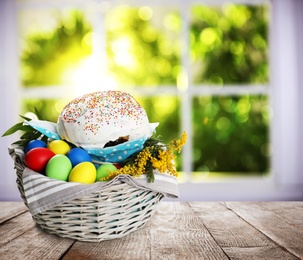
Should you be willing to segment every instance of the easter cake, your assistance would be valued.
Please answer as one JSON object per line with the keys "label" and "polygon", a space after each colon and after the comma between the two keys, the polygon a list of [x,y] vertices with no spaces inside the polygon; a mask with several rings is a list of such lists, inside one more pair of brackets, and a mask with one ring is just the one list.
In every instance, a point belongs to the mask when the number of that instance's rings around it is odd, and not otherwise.
{"label": "easter cake", "polygon": [[85,148],[104,147],[111,142],[133,141],[142,138],[149,138],[158,123],[150,124],[144,108],[129,94],[121,91],[102,91],[84,95],[75,99],[65,106],[58,119],[57,130],[62,139],[69,141],[78,146]]}
{"label": "easter cake", "polygon": [[37,224],[43,229],[50,233],[78,240],[94,242],[121,237],[142,227],[152,217],[157,205],[164,196],[175,198],[179,196],[174,151],[180,152],[186,141],[186,133],[183,133],[179,140],[173,140],[168,144],[154,136],[158,123],[150,123],[144,109],[130,94],[120,91],[100,91],[81,96],[69,102],[59,114],[57,122],[30,119],[22,116],[24,122],[18,123],[7,131],[3,136],[8,135],[20,130],[26,132],[9,149],[9,153],[14,161],[17,174],[17,183],[21,196]]}

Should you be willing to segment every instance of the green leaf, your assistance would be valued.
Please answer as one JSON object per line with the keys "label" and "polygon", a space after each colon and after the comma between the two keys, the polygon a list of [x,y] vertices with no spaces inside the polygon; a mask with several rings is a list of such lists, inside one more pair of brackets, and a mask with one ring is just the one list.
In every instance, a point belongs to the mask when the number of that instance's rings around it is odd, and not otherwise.
{"label": "green leaf", "polygon": [[37,116],[37,118],[41,120],[42,117],[40,113],[37,109],[38,108],[34,107],[36,116]]}
{"label": "green leaf", "polygon": [[19,115],[20,117],[27,121],[30,121],[32,119],[21,115]]}
{"label": "green leaf", "polygon": [[11,143],[14,145],[16,145],[20,146],[25,147],[27,142],[24,140],[18,140],[18,141]]}
{"label": "green leaf", "polygon": [[[7,136],[13,134],[18,131],[24,131],[29,132],[27,131],[31,131],[34,129],[30,126],[24,125],[23,121],[18,123],[9,128],[2,136],[2,137]],[[27,117],[20,115],[20,117],[27,121],[30,121],[31,119]]]}
{"label": "green leaf", "polygon": [[22,139],[27,140],[31,140],[39,138],[42,134],[40,132],[36,131],[31,131],[33,132],[26,132],[19,138]]}
{"label": "green leaf", "polygon": [[154,180],[154,176],[152,164],[149,160],[146,165],[146,170],[147,180],[148,182],[152,182],[153,184]]}
{"label": "green leaf", "polygon": [[[24,132],[23,133],[18,141],[14,142],[13,145],[16,145],[24,147],[32,140],[40,139],[41,138],[46,142],[48,138],[38,131],[31,126],[23,123],[24,122],[20,122],[13,126],[5,132],[2,136],[5,136],[10,135],[20,130],[20,131]],[[31,119],[27,117],[20,115],[21,118],[27,121],[30,121]],[[38,111],[35,108],[36,112]]]}
{"label": "green leaf", "polygon": [[7,136],[13,134],[22,128],[23,124],[23,122],[19,123],[18,123],[13,126],[6,131],[2,136],[2,137]]}
{"label": "green leaf", "polygon": [[22,128],[21,126],[19,130],[27,132],[30,132],[34,130],[34,128],[28,125],[23,125]]}

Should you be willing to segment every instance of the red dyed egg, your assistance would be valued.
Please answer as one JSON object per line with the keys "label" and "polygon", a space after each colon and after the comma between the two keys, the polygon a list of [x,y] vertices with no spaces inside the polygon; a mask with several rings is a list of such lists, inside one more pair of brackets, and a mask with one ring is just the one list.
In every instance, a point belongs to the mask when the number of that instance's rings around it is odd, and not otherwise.
{"label": "red dyed egg", "polygon": [[121,165],[117,163],[114,163],[114,166],[118,169],[122,168],[121,167]]}
{"label": "red dyed egg", "polygon": [[25,156],[24,160],[27,167],[34,171],[42,173],[44,170],[49,160],[54,156],[55,156],[55,153],[50,150],[46,148],[38,147],[40,148],[35,148],[26,153]]}

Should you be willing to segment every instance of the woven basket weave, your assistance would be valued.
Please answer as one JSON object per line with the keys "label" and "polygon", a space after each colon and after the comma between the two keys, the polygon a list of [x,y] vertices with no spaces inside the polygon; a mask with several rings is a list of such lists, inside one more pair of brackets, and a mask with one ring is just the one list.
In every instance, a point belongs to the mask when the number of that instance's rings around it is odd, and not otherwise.
{"label": "woven basket weave", "polygon": [[[52,234],[82,241],[97,242],[122,237],[144,226],[154,213],[158,204],[164,196],[163,194],[158,192],[136,188],[126,183],[121,182],[119,183],[82,197],[78,199],[71,200],[44,212],[34,215],[33,218],[38,225],[43,229]],[[22,174],[25,168],[22,158],[16,156],[15,161],[15,165],[17,176],[17,183],[22,199],[27,207],[27,202],[22,183]]]}

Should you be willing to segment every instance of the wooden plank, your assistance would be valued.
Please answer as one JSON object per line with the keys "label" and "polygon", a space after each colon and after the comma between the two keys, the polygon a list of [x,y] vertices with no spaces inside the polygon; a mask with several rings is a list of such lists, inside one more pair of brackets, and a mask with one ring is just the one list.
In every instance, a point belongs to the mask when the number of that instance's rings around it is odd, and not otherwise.
{"label": "wooden plank", "polygon": [[261,210],[264,210],[264,208],[268,211],[269,211],[281,217],[286,222],[291,225],[300,230],[300,229],[303,230],[303,202],[295,201],[290,202],[288,201],[283,201],[279,202],[261,202],[255,203],[253,204]]}
{"label": "wooden plank", "polygon": [[150,229],[151,237],[151,256],[155,259],[229,259],[222,250],[205,227],[200,219],[191,208],[188,203],[173,202],[167,202],[161,204],[157,212],[152,220],[152,225]]}
{"label": "wooden plank", "polygon": [[284,249],[277,245],[266,236],[252,226],[223,205],[216,202],[191,202],[190,205],[203,222],[206,227],[219,245],[231,259],[272,259],[273,255],[278,259],[297,259],[297,258]]}
{"label": "wooden plank", "polygon": [[[284,218],[286,213],[284,209],[279,209],[278,202],[262,202],[264,203],[249,202],[237,203],[230,202],[226,203],[227,207],[235,212],[242,218],[253,226],[259,230],[276,243],[290,252],[294,255],[301,259],[303,258],[303,234],[302,230],[301,225],[297,225],[292,223],[291,219],[297,219],[297,214],[302,217],[301,208],[303,211],[303,203],[299,204],[301,205],[296,204],[296,205],[289,202],[290,207],[288,207],[288,218],[286,219]],[[294,211],[290,210],[294,206]],[[280,211],[282,214],[278,215]]]}
{"label": "wooden plank", "polygon": [[66,254],[62,259],[66,260],[89,259],[133,259],[143,259],[150,259],[150,238],[149,234],[148,223],[145,227],[131,233],[124,237],[117,239],[102,241],[98,243],[84,242],[77,241]]}
{"label": "wooden plank", "polygon": [[1,202],[0,213],[0,224],[22,213],[27,211],[28,210],[26,206],[25,206],[23,202]]}
{"label": "wooden plank", "polygon": [[185,203],[161,202],[155,214],[145,227],[126,236],[120,239],[99,242],[98,246],[93,243],[76,242],[63,258],[64,260],[81,259],[96,259],[101,256],[105,259],[158,259],[228,259],[224,253],[214,240],[190,207]]}
{"label": "wooden plank", "polygon": [[18,237],[27,231],[35,226],[35,222],[34,222],[30,213],[26,212],[14,218],[7,221],[1,225],[0,226],[0,247],[5,244],[14,239]]}
{"label": "wooden plank", "polygon": [[37,227],[33,227],[25,233],[0,247],[0,258],[3,259],[25,260],[40,259],[59,259],[68,249],[74,242],[74,240],[64,238],[60,238],[54,235],[51,235],[46,233]]}
{"label": "wooden plank", "polygon": [[258,260],[271,260],[278,259],[287,260],[291,260],[295,259],[298,260],[300,259],[291,254],[281,250],[277,250],[277,247],[272,247],[268,246],[269,247],[248,247],[238,248],[240,247],[234,248],[232,247],[224,248],[224,250],[228,256],[232,259],[236,259],[243,260],[241,259]]}

